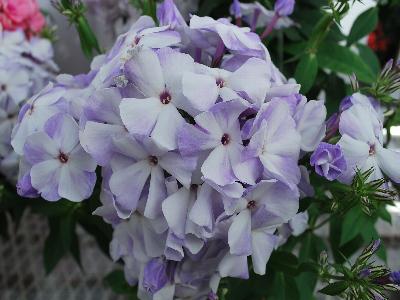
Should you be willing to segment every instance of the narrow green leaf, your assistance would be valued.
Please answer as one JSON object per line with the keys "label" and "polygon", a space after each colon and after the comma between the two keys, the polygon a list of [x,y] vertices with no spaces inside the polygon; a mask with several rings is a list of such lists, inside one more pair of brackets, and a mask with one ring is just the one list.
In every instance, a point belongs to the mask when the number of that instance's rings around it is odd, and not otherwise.
{"label": "narrow green leaf", "polygon": [[368,83],[372,83],[376,78],[376,74],[373,73],[370,68],[356,53],[352,52],[349,48],[330,42],[326,42],[321,45],[319,50],[317,54],[318,62],[319,67],[328,69],[332,71],[349,75],[356,74],[357,78],[361,81]]}
{"label": "narrow green leaf", "polygon": [[311,54],[304,55],[300,60],[296,68],[295,75],[295,77],[298,83],[301,84],[301,92],[304,94],[308,92],[313,85],[318,71],[318,63],[316,55],[311,53]]}
{"label": "narrow green leaf", "polygon": [[330,284],[324,287],[323,289],[319,290],[319,292],[324,294],[332,296],[341,294],[343,292],[348,288],[348,286],[347,282],[343,281],[339,281]]}
{"label": "narrow green leaf", "polygon": [[43,256],[44,254],[44,263],[46,274],[49,274],[56,266],[63,256],[67,253],[68,249],[65,246],[64,242],[61,238],[59,232],[60,234],[60,222],[57,220],[53,220],[49,219],[49,224],[50,232],[45,242]]}
{"label": "narrow green leaf", "polygon": [[350,45],[359,40],[371,32],[376,28],[378,20],[378,7],[374,7],[369,9],[360,15],[358,17],[355,21],[352,27],[349,35],[347,39],[347,44]]}

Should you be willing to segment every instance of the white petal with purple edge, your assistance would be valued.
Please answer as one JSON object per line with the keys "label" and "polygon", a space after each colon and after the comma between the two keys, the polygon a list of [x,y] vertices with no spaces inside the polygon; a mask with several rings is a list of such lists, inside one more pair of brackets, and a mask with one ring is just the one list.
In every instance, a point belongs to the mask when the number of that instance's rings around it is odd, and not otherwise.
{"label": "white petal with purple edge", "polygon": [[400,183],[400,167],[399,169],[400,161],[400,152],[390,149],[386,149],[380,146],[381,147],[376,147],[376,153],[378,160],[378,164],[385,174],[392,180],[397,183]]}
{"label": "white petal with purple edge", "polygon": [[29,163],[34,164],[43,161],[58,157],[59,153],[59,149],[58,148],[50,137],[46,134],[42,132],[38,132],[33,134],[28,137],[24,146],[24,154],[25,158]]}
{"label": "white petal with purple edge", "polygon": [[192,106],[196,109],[200,111],[205,111],[209,109],[217,100],[219,91],[215,81],[214,77],[209,76],[201,74],[189,73],[184,73],[182,81],[183,90],[182,88],[183,93],[187,98]]}
{"label": "white petal with purple edge", "polygon": [[277,242],[278,237],[271,234],[267,232],[261,230],[257,230],[252,232],[252,257],[254,272],[260,275],[264,275],[266,270],[266,265],[275,246]]}
{"label": "white petal with purple edge", "polygon": [[67,163],[67,164],[61,167],[59,185],[58,190],[60,196],[71,201],[75,202],[79,202],[89,197],[93,190],[96,179],[95,173],[83,171],[74,167]]}
{"label": "white petal with purple edge", "polygon": [[189,188],[191,181],[192,172],[196,166],[196,162],[194,158],[182,158],[181,155],[175,152],[168,152],[159,159],[159,163],[161,167],[178,180],[181,184],[187,188]]}
{"label": "white petal with purple edge", "polygon": [[78,132],[79,128],[78,125],[74,119],[68,115],[61,113],[59,113],[50,118],[45,124],[44,127],[45,132],[50,136],[59,147],[60,150],[65,153],[69,153],[79,143],[79,139]]}
{"label": "white petal with purple edge", "polygon": [[190,192],[187,188],[182,188],[177,192],[171,195],[163,201],[162,206],[162,210],[170,228],[177,237],[183,239],[185,238],[185,232],[187,217],[188,207],[189,209]]}
{"label": "white petal with purple edge", "polygon": [[163,90],[165,84],[160,62],[156,53],[150,49],[143,49],[135,53],[134,57],[125,64],[125,72],[128,79],[136,86],[138,90],[142,92],[143,96],[148,97],[158,97]]}
{"label": "white petal with purple edge", "polygon": [[228,241],[230,248],[230,253],[237,255],[249,255],[252,253],[251,242],[251,213],[249,209],[245,209],[234,217],[233,221],[229,229],[228,234]]}
{"label": "white petal with purple edge", "polygon": [[124,219],[128,218],[134,210],[135,210],[144,186],[150,174],[150,165],[146,160],[140,161],[131,166],[113,173],[109,181],[111,192],[116,196],[115,203],[117,210],[119,216]]}
{"label": "white petal with purple edge", "polygon": [[161,102],[159,98],[152,97],[154,98],[141,99],[131,98],[126,98],[122,100],[120,106],[120,110],[121,118],[124,124],[130,133],[134,134],[145,135],[149,135],[153,129],[157,121],[157,119],[162,109],[163,104]]}
{"label": "white petal with purple edge", "polygon": [[223,258],[221,261],[218,266],[218,270],[222,278],[223,277],[233,277],[237,278],[248,279],[249,278],[247,261],[247,256],[238,256],[227,253]]}
{"label": "white petal with purple edge", "polygon": [[213,227],[213,216],[212,203],[214,200],[213,195],[212,197],[213,190],[210,185],[204,184],[199,188],[198,196],[189,214],[189,219],[196,224],[202,227],[204,227],[209,231],[211,231]]}
{"label": "white petal with purple edge", "polygon": [[33,166],[30,173],[32,186],[39,192],[44,199],[51,201],[55,201],[60,199],[61,197],[58,193],[58,186],[60,178],[60,162],[55,159],[41,162]]}
{"label": "white petal with purple edge", "polygon": [[151,136],[158,145],[165,149],[169,150],[173,150],[177,148],[177,132],[182,126],[185,122],[183,118],[173,104],[168,104],[162,108],[159,115],[155,126],[151,134]]}
{"label": "white petal with purple edge", "polygon": [[150,186],[147,200],[144,213],[144,216],[151,219],[155,219],[157,217],[162,213],[161,206],[162,202],[167,196],[166,190],[165,181],[163,170],[159,167],[153,167],[151,171]]}
{"label": "white petal with purple edge", "polygon": [[233,172],[231,162],[229,156],[228,150],[225,146],[221,145],[214,149],[209,155],[202,165],[201,170],[205,178],[215,183],[215,184],[223,186],[228,184],[232,184],[236,179],[236,178]]}

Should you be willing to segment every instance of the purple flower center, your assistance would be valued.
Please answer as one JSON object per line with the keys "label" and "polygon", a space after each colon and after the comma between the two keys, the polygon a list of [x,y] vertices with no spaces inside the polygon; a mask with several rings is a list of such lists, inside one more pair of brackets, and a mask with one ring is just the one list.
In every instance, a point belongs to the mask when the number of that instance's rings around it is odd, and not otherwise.
{"label": "purple flower center", "polygon": [[221,139],[221,141],[222,145],[226,146],[227,145],[230,143],[230,136],[226,133],[224,133]]}
{"label": "purple flower center", "polygon": [[250,200],[247,205],[247,208],[250,209],[254,209],[256,206],[256,201],[252,200]]}
{"label": "purple flower center", "polygon": [[65,153],[61,152],[60,151],[59,157],[58,157],[61,163],[65,164],[66,163],[67,163],[69,158],[68,157]]}
{"label": "purple flower center", "polygon": [[369,154],[370,156],[375,155],[376,151],[374,143],[373,145],[370,145],[369,152]]}
{"label": "purple flower center", "polygon": [[149,156],[148,159],[150,165],[155,166],[158,164],[158,158],[155,156]]}
{"label": "purple flower center", "polygon": [[1,85],[0,86],[0,90],[4,92],[5,91],[7,90],[7,85],[3,84]]}
{"label": "purple flower center", "polygon": [[138,45],[141,39],[141,37],[140,36],[136,36],[134,39],[134,45]]}
{"label": "purple flower center", "polygon": [[225,82],[222,78],[218,78],[216,81],[216,85],[220,88],[224,87],[225,86]]}
{"label": "purple flower center", "polygon": [[172,98],[171,97],[170,93],[167,91],[165,91],[160,94],[160,100],[162,104],[166,104],[165,105],[170,103]]}

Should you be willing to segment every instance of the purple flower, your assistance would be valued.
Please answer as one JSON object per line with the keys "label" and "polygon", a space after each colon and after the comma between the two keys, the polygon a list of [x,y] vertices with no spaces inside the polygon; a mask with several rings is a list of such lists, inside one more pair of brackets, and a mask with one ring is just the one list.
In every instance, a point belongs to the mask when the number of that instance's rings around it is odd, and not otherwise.
{"label": "purple flower", "polygon": [[277,0],[275,3],[274,9],[276,13],[280,16],[288,16],[292,14],[294,9],[295,4],[295,0]]}
{"label": "purple flower", "polygon": [[30,174],[32,185],[41,195],[45,200],[54,201],[64,198],[73,201],[81,201],[87,198],[91,195],[96,179],[95,169],[96,165],[92,158],[83,150],[79,143],[78,134],[78,125],[72,118],[64,114],[57,114],[49,119],[45,124],[44,128],[44,132],[38,132],[33,134],[28,137],[24,146],[24,157],[32,166]]}
{"label": "purple flower", "polygon": [[144,212],[145,216],[152,219],[158,217],[161,213],[161,204],[167,196],[166,183],[164,175],[164,170],[170,174],[175,178],[184,186],[188,188],[190,184],[192,172],[195,166],[195,161],[192,159],[183,159],[180,154],[172,151],[169,152],[159,147],[150,138],[143,138],[140,142],[132,137],[125,137],[116,141],[116,148],[120,155],[114,159],[115,168],[109,182],[110,190],[115,195],[115,206],[120,217],[124,219],[128,218],[138,207],[138,203],[149,179],[148,193],[145,194],[144,201],[145,205]]}
{"label": "purple flower", "polygon": [[41,92],[24,104],[20,111],[17,124],[14,128],[11,143],[16,153],[23,156],[23,147],[28,136],[35,132],[43,130],[44,125],[49,118],[54,115],[67,109],[64,99],[62,98],[65,93],[65,89],[60,87],[54,87],[51,83],[41,91]]}
{"label": "purple flower", "polygon": [[146,265],[144,269],[143,281],[143,285],[144,289],[153,294],[155,293],[165,286],[169,279],[167,273],[167,262],[159,258],[154,258],[149,261]]}
{"label": "purple flower", "polygon": [[359,277],[359,278],[363,279],[369,277],[371,274],[372,273],[370,269],[366,268],[366,269],[361,270],[358,275]]}
{"label": "purple flower", "polygon": [[82,116],[81,115],[80,125],[83,129],[80,133],[80,141],[82,146],[96,161],[100,165],[104,166],[108,164],[113,154],[114,146],[114,141],[119,138],[123,138],[129,134],[126,130],[122,122],[119,111],[119,106],[121,102],[122,98],[120,91],[116,88],[110,88],[108,89],[104,89],[94,92],[85,105]]}
{"label": "purple flower", "polygon": [[[151,50],[144,49],[125,65],[126,75],[130,82],[135,85],[142,94],[145,99],[137,98],[127,98],[123,99],[120,105],[121,117],[124,124],[130,133],[138,135],[149,135],[161,146],[167,149],[172,150],[177,148],[176,139],[176,133],[185,121],[178,111],[178,108],[184,108],[186,102],[182,92],[182,75],[186,72],[192,71],[194,67],[193,59],[188,55],[173,51],[172,49],[165,48],[156,53]],[[176,68],[177,64],[181,67]]]}
{"label": "purple flower", "polygon": [[197,155],[203,151],[211,151],[204,161],[201,166],[201,171],[204,177],[218,185],[222,186],[234,183],[237,179],[234,168],[240,161],[241,152],[243,148],[238,117],[247,108],[238,101],[224,102],[216,104],[209,112],[205,112],[195,117],[196,126],[185,124],[180,131],[178,135],[178,140],[179,150],[185,157]]}
{"label": "purple flower", "polygon": [[171,29],[175,29],[175,28],[183,26],[187,26],[186,22],[176,6],[173,0],[165,0],[160,4],[158,5],[157,10],[157,18],[161,26],[169,25]]}
{"label": "purple flower", "polygon": [[382,144],[383,142],[382,124],[380,121],[376,112],[371,105],[355,104],[343,112],[340,118],[339,130],[342,136],[338,144],[342,149],[347,165],[347,169],[338,179],[339,181],[350,184],[354,176],[357,168],[364,172],[374,167],[374,171],[369,179],[370,181],[383,178],[383,172],[394,182],[400,182],[400,171],[393,162],[400,161],[400,152],[393,150],[384,148]]}
{"label": "purple flower", "polygon": [[222,69],[210,68],[199,68],[198,72],[188,73],[184,74],[182,82],[183,88],[183,93],[189,101],[191,106],[195,112],[208,110],[221,98],[224,102],[243,98],[251,104],[258,108],[264,102],[269,87],[268,82],[270,82],[270,75],[268,71],[268,64],[263,60],[256,58],[250,58],[243,63],[236,71],[230,72]]}
{"label": "purple flower", "polygon": [[253,170],[253,172],[249,172],[244,176],[239,176],[241,181],[252,184],[260,174],[255,173],[256,168],[253,167],[260,164],[263,166],[263,177],[271,179],[277,179],[286,184],[292,188],[296,188],[301,176],[298,164],[301,137],[296,130],[295,122],[291,116],[288,105],[280,100],[274,102],[266,103],[260,110],[254,120],[250,121],[251,125],[250,134],[251,138],[249,144],[245,149],[242,155],[242,164],[240,168],[246,167],[249,170]]}
{"label": "purple flower", "polygon": [[265,267],[270,255],[278,240],[273,234],[278,226],[283,223],[288,222],[296,213],[298,209],[298,193],[292,190],[285,185],[275,180],[264,180],[249,189],[237,205],[236,212],[228,232],[228,241],[230,248],[230,253],[236,255],[252,255],[253,265],[255,273],[262,275],[265,274]]}
{"label": "purple flower", "polygon": [[311,166],[314,166],[317,174],[324,177],[330,181],[332,181],[339,177],[342,173],[346,171],[347,167],[343,152],[340,145],[334,145],[322,142],[311,156],[310,160]]}
{"label": "purple flower", "polygon": [[391,272],[389,276],[391,282],[397,285],[400,285],[400,271],[394,271],[396,272]]}
{"label": "purple flower", "polygon": [[231,15],[235,16],[236,20],[237,19],[242,17],[241,8],[241,3],[237,0],[233,0],[233,2],[230,7],[230,11]]}
{"label": "purple flower", "polygon": [[243,28],[232,24],[226,19],[215,20],[210,17],[203,17],[193,16],[190,21],[190,28],[202,32],[215,33],[213,34],[219,37],[225,47],[235,54],[265,58],[265,50],[258,35],[250,31],[250,28]]}
{"label": "purple flower", "polygon": [[[240,8],[243,16],[243,20],[250,26],[252,31],[255,31],[256,28],[265,28],[274,18],[275,12],[271,10],[266,9],[264,5],[261,4],[257,1],[251,3],[240,3]],[[277,21],[274,27],[276,29],[286,28],[291,26],[295,23],[292,20],[285,16],[281,16]]]}

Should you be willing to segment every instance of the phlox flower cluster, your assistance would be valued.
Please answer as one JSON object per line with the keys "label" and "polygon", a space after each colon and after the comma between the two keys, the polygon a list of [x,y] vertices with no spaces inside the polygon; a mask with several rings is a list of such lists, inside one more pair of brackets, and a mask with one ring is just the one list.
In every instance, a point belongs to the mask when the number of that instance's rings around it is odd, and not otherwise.
{"label": "phlox flower cluster", "polygon": [[0,172],[10,180],[15,181],[18,170],[18,156],[13,150],[11,146],[11,135],[14,124],[16,123],[19,110],[28,99],[39,91],[54,77],[57,67],[53,61],[53,49],[51,44],[48,40],[34,36],[28,39],[22,30],[4,31],[0,32]]}
{"label": "phlox flower cluster", "polygon": [[309,182],[309,170],[299,162],[312,153],[311,165],[315,166],[316,172],[330,180],[338,179],[346,183],[354,174],[354,165],[365,169],[374,163],[378,175],[395,176],[380,153],[389,153],[382,146],[380,111],[364,96],[357,94],[350,97],[347,106],[328,123],[329,132],[340,131],[342,138],[336,146],[322,142],[326,136],[326,109],[323,101],[309,100],[299,93],[300,86],[292,80],[287,80],[275,66],[259,36],[249,28],[233,25],[229,19],[215,19],[193,15],[187,24],[172,0],[166,0],[157,8],[158,28],[150,17],[143,16],[124,34],[120,35],[109,52],[94,59],[89,73],[77,76],[63,75],[26,103],[21,109],[12,142],[15,151],[22,156],[18,185],[20,195],[33,197],[40,196],[49,201],[65,198],[72,201],[81,201],[91,196],[96,180],[96,166],[101,180],[101,206],[94,212],[115,228],[110,248],[112,259],[123,259],[125,275],[129,284],[138,286],[139,299],[215,298],[220,279],[224,277],[249,278],[249,261],[255,273],[264,275],[271,252],[290,235],[299,235],[307,226],[307,213],[298,213],[300,198],[313,195],[313,189]]}

